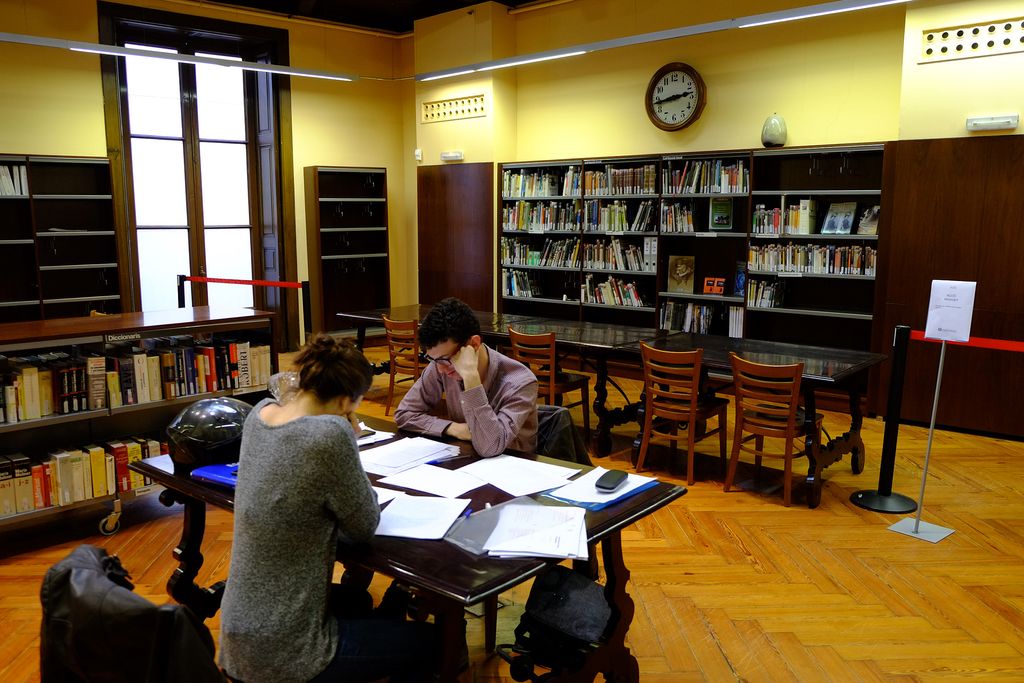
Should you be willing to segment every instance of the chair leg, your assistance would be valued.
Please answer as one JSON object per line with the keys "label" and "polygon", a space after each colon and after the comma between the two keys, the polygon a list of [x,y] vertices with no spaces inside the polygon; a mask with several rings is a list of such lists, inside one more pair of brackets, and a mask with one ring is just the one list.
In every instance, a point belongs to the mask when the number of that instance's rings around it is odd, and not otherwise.
{"label": "chair leg", "polygon": [[385,412],[385,416],[388,416],[392,404],[394,392],[395,382],[395,374],[393,370],[389,375],[389,382],[388,393],[386,401]]}
{"label": "chair leg", "polygon": [[723,488],[724,492],[729,492],[734,480],[740,453],[740,448],[742,441],[742,420],[737,419],[735,427],[732,452],[729,461]]}
{"label": "chair leg", "polygon": [[720,450],[720,455],[722,474],[724,475],[727,465],[727,448],[726,444],[727,434],[726,436],[727,424],[726,411],[724,410],[718,414]]}
{"label": "chair leg", "polygon": [[790,507],[791,503],[792,471],[792,460],[793,446],[792,439],[786,438],[784,469],[784,507]]}
{"label": "chair leg", "polygon": [[493,595],[485,599],[484,604],[485,651],[488,655],[496,650],[496,629],[498,605],[498,599],[497,595]]}
{"label": "chair leg", "polygon": [[636,472],[638,473],[642,470],[652,435],[653,419],[652,412],[649,408],[646,413],[641,444],[636,465]]}
{"label": "chair leg", "polygon": [[761,473],[762,465],[762,457],[760,454],[764,452],[764,436],[755,436],[755,449],[757,453],[755,456],[755,478],[760,479],[762,472]]}
{"label": "chair leg", "polygon": [[695,447],[695,431],[693,423],[689,423],[687,427],[687,479],[688,485],[693,486],[695,479],[694,475]]}

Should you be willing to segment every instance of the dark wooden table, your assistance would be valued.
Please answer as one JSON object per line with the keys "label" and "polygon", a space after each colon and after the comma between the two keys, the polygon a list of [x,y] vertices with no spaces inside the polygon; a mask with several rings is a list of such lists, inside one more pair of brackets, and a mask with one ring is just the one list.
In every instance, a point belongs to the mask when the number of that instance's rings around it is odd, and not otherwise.
{"label": "dark wooden table", "polygon": [[[338,559],[347,565],[360,567],[398,579],[416,589],[424,609],[434,615],[448,645],[443,654],[442,680],[455,681],[464,607],[495,599],[498,594],[534,576],[555,561],[538,559],[499,559],[472,555],[447,542],[378,537],[367,545],[339,547]],[[639,681],[638,662],[624,643],[635,607],[625,588],[630,574],[623,559],[620,530],[685,494],[686,488],[663,483],[619,503],[598,511],[587,511],[586,519],[590,556],[604,561],[605,591],[613,612],[604,641],[580,673],[557,680],[592,681],[601,672],[608,681]],[[160,498],[166,504],[184,504],[183,533],[174,553],[179,565],[167,583],[168,594],[206,619],[218,611],[224,587],[223,582],[207,588],[196,586],[195,579],[203,561],[201,546],[205,529],[205,516],[207,504],[234,511],[234,490],[198,482],[181,472],[175,473],[174,464],[168,455],[130,463],[130,467],[166,488]],[[476,510],[511,499],[502,491],[487,484],[467,494],[472,499],[471,508]],[[448,468],[461,467],[477,457],[468,443],[459,442],[464,457],[443,463]],[[363,418],[369,426],[392,432],[394,425],[379,419]],[[487,618],[492,621],[488,633],[493,634],[494,609],[489,609]],[[488,652],[494,648],[493,640],[488,640]],[[551,499],[538,498],[541,502],[555,504]]]}
{"label": "dark wooden table", "polygon": [[[421,304],[408,305],[360,311],[337,313],[338,317],[353,324],[357,330],[357,344],[360,349],[364,347],[367,326],[381,326],[385,316],[392,320],[413,320],[422,321],[433,305]],[[480,322],[482,336],[493,339],[495,336],[507,338],[507,329],[509,325],[518,326],[520,322],[532,319],[532,316],[526,316],[487,312],[473,311]]]}
{"label": "dark wooden table", "polygon": [[[814,508],[820,503],[823,469],[841,459],[843,455],[850,453],[852,471],[858,475],[863,469],[865,458],[864,444],[860,434],[863,420],[860,403],[860,388],[869,369],[885,360],[886,356],[870,352],[686,333],[678,333],[648,342],[652,347],[672,351],[687,351],[703,349],[702,364],[705,371],[709,369],[731,372],[730,352],[734,352],[742,358],[757,363],[779,365],[800,363],[804,365],[801,386],[807,430],[805,446],[808,457],[808,473],[806,479],[809,506]],[[814,438],[815,390],[823,388],[846,392],[849,396],[850,430],[822,444]]]}

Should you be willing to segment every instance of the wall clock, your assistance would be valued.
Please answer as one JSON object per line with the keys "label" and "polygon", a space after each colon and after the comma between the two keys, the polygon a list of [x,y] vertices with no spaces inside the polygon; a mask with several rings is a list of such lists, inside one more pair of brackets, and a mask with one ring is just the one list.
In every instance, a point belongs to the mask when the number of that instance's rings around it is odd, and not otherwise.
{"label": "wall clock", "polygon": [[645,105],[648,116],[654,125],[663,130],[672,131],[684,128],[692,124],[699,118],[706,103],[706,89],[702,78],[694,68],[685,63],[668,63],[655,73],[648,84],[645,97]]}

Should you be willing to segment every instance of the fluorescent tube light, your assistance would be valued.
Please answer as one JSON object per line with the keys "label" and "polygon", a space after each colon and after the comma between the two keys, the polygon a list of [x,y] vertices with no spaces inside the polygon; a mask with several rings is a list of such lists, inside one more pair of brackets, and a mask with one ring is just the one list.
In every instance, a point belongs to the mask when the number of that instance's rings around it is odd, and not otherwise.
{"label": "fluorescent tube light", "polygon": [[450,72],[436,73],[438,74],[423,77],[419,79],[422,82],[441,79],[473,73],[477,70],[474,69],[466,69]]}
{"label": "fluorescent tube light", "polygon": [[131,56],[163,59],[182,63],[212,65],[280,75],[315,78],[348,82],[357,80],[358,76],[317,70],[305,69],[288,66],[244,61],[240,60],[144,49],[75,41],[54,39],[20,34],[0,33],[0,42],[11,42],[46,47],[62,48],[77,52],[116,56]]}
{"label": "fluorescent tube light", "polygon": [[838,0],[838,1],[789,10],[768,13],[747,17],[739,20],[739,28],[747,28],[808,18],[909,2],[912,0],[881,0],[877,1],[853,0]]}
{"label": "fluorescent tube light", "polygon": [[1015,130],[1019,124],[1019,114],[1006,115],[983,117],[969,117],[966,121],[966,128],[968,131],[989,130]]}
{"label": "fluorescent tube light", "polygon": [[510,61],[506,60],[499,60],[498,62],[478,68],[477,71],[485,71],[545,61],[586,54],[586,50],[578,50],[574,51],[551,55],[528,58],[515,59]]}

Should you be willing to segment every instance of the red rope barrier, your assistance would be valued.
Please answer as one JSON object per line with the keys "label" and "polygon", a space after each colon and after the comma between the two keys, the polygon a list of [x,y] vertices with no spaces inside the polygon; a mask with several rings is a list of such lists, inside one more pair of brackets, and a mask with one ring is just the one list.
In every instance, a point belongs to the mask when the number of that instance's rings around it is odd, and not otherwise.
{"label": "red rope barrier", "polygon": [[[1024,352],[1024,342],[986,338],[976,337],[971,337],[969,341],[965,342],[947,342],[954,345],[1018,352]],[[924,337],[924,331],[918,330],[911,330],[911,340],[940,343],[942,341]]]}
{"label": "red rope barrier", "polygon": [[249,280],[218,278],[213,278],[197,276],[184,276],[184,280],[195,282],[214,283],[230,284],[253,285],[271,287],[300,289],[302,285],[297,282],[278,281],[256,280]]}

